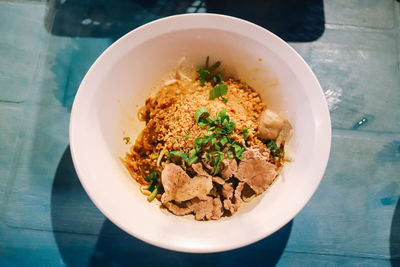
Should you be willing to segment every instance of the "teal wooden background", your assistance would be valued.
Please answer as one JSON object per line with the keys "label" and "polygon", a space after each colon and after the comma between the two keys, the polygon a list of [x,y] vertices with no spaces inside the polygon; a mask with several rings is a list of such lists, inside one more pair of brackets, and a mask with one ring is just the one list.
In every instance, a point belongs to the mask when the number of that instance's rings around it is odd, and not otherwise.
{"label": "teal wooden background", "polygon": [[[392,0],[345,0],[305,1],[300,4],[288,0],[285,5],[277,1],[222,1],[219,5],[209,1],[143,1],[69,0],[32,1],[22,0],[10,1],[0,0],[0,262],[0,266],[113,266],[162,264],[169,266],[229,266],[243,264],[258,266],[272,265],[285,266],[400,266],[400,52],[400,3]],[[168,15],[187,12],[209,12],[213,11],[246,18],[274,31],[291,44],[307,61],[319,79],[329,104],[333,129],[332,149],[328,167],[321,184],[313,198],[298,216],[274,235],[245,248],[223,253],[198,255],[173,252],[151,246],[125,234],[104,217],[93,205],[82,188],[72,165],[68,140],[68,128],[71,106],[80,81],[97,56],[121,35],[146,22]]]}

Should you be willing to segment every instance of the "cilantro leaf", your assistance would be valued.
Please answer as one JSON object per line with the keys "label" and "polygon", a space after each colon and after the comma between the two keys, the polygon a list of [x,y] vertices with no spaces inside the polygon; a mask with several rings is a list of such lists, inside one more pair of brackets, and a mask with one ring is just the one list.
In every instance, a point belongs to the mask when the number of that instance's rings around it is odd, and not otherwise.
{"label": "cilantro leaf", "polygon": [[281,148],[277,146],[276,142],[274,140],[270,140],[267,144],[267,146],[270,150],[272,156],[276,157],[280,157],[280,158],[284,157],[284,152]]}
{"label": "cilantro leaf", "polygon": [[[207,56],[205,66],[200,68],[196,71],[199,74],[199,78],[201,85],[204,85],[206,81],[208,81],[212,72],[213,72],[220,66],[221,62],[219,61],[218,61],[211,66],[209,68],[209,56]],[[219,74],[218,74],[214,77],[218,77],[216,79],[218,80],[220,77],[222,82],[222,76]],[[217,83],[219,83],[218,81]],[[213,79],[214,81],[214,78]]]}
{"label": "cilantro leaf", "polygon": [[210,74],[210,73],[207,69],[201,68],[200,68],[196,71],[199,75],[199,78],[201,85],[204,85]]}

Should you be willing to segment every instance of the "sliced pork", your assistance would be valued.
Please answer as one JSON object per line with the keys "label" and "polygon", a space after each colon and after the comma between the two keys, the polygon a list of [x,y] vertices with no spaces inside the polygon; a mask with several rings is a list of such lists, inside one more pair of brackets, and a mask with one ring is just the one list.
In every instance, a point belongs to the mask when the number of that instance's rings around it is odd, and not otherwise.
{"label": "sliced pork", "polygon": [[235,171],[236,173],[237,167],[237,163],[235,159],[230,159],[232,160],[226,159],[225,158],[222,162],[223,167],[221,171],[221,175],[225,180],[231,178],[233,175]]}
{"label": "sliced pork", "polygon": [[200,199],[207,199],[207,195],[213,187],[212,180],[211,176],[197,175],[193,178],[190,178],[188,174],[180,167],[172,163],[167,163],[161,175],[161,180],[165,191],[161,198],[162,204],[172,200],[180,202],[192,199],[196,197]]}
{"label": "sliced pork", "polygon": [[260,194],[266,190],[272,183],[276,177],[278,173],[275,165],[268,162],[264,159],[259,151],[250,149],[243,153],[243,160],[239,164],[238,168],[235,174],[235,177],[242,181],[246,183],[254,190],[256,194]]}

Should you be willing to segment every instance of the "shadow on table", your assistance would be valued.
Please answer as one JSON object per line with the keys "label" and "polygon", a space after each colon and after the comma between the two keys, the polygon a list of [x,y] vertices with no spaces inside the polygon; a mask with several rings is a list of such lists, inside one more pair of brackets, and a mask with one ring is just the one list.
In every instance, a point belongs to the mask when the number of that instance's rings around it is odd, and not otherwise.
{"label": "shadow on table", "polygon": [[390,234],[390,250],[391,262],[392,266],[396,267],[400,267],[400,198],[397,203],[395,211],[392,220],[392,222]]}
{"label": "shadow on table", "polygon": [[287,41],[298,42],[307,42],[314,41],[322,35],[325,29],[325,22],[323,4],[323,0],[305,0],[301,1],[295,0],[249,0],[245,1],[237,0],[222,0],[218,1],[206,0],[125,0],[112,1],[106,0],[49,0],[45,20],[46,30],[55,35],[75,37],[104,37],[116,39],[135,28],[153,20],[167,16],[186,13],[215,13],[235,16],[255,23],[271,31]]}
{"label": "shadow on table", "polygon": [[[65,152],[58,166],[53,184],[51,199],[51,214],[54,236],[60,252],[66,265],[85,265],[89,263],[92,266],[121,266],[152,265],[159,264],[163,266],[226,266],[255,264],[265,266],[273,266],[278,262],[286,246],[292,227],[293,220],[275,233],[267,238],[246,247],[227,252],[208,254],[200,254],[180,253],[159,248],[148,244],[127,234],[102,216],[90,200],[81,185],[73,166],[69,146]],[[85,255],[77,255],[76,250],[80,253],[86,253],[79,249],[80,243],[78,237],[76,243],[71,242],[67,235],[75,234],[81,234],[82,238],[89,235],[97,239],[93,249],[89,249]]]}

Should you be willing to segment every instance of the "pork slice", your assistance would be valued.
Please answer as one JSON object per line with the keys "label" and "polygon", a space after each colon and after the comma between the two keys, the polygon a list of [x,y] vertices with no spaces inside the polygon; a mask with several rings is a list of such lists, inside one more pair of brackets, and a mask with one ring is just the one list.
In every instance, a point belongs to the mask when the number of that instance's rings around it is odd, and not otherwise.
{"label": "pork slice", "polygon": [[188,200],[187,206],[192,210],[195,215],[195,219],[197,220],[201,220],[218,219],[222,216],[223,213],[222,204],[219,198],[206,197],[208,198],[203,200],[202,200],[198,198],[195,198],[189,201]]}
{"label": "pork slice", "polygon": [[234,187],[233,189],[233,184],[228,182],[229,183],[224,183],[222,189],[222,194],[225,199],[231,199],[233,197]]}
{"label": "pork slice", "polygon": [[201,164],[200,162],[198,163],[191,165],[193,169],[198,175],[202,176],[206,176],[206,177],[210,176],[203,168],[202,162]]}
{"label": "pork slice", "polygon": [[214,167],[212,167],[206,159],[205,156],[203,159],[202,157],[202,162],[207,169],[212,173],[214,173],[215,170]]}
{"label": "pork slice", "polygon": [[254,150],[248,150],[243,153],[243,160],[239,164],[238,168],[234,175],[241,181],[246,183],[254,190],[256,194],[260,194],[266,190],[272,183],[276,177],[278,173],[277,172],[276,166],[268,162],[262,157]]}
{"label": "pork slice", "polygon": [[183,207],[181,207],[171,202],[165,202],[167,203],[163,203],[163,204],[169,211],[178,216],[182,216],[190,214],[193,210],[190,208],[186,207],[186,205]]}
{"label": "pork slice", "polygon": [[249,148],[243,153],[243,157],[242,162],[243,160],[252,159],[257,159],[268,160],[269,156],[269,150],[266,148],[255,145],[250,148]]}
{"label": "pork slice", "polygon": [[215,184],[211,190],[208,195],[213,197],[217,197],[218,195],[217,186],[216,188]]}
{"label": "pork slice", "polygon": [[216,176],[214,176],[213,178],[212,176],[212,181],[218,184],[223,185],[225,182],[225,180],[220,177]]}
{"label": "pork slice", "polygon": [[208,197],[204,199],[195,198],[184,202],[180,205],[175,204],[172,202],[167,202],[163,204],[169,211],[178,216],[182,216],[194,213],[196,220],[211,220],[209,219],[217,220],[221,218],[224,212],[221,200],[218,195],[216,198]]}
{"label": "pork slice", "polygon": [[211,219],[216,220],[220,219],[222,216],[224,212],[223,205],[219,196],[218,197],[213,199],[213,210],[212,214]]}
{"label": "pork slice", "polygon": [[161,198],[161,202],[165,203],[172,200],[180,202],[192,199],[196,197],[201,199],[205,199],[213,186],[211,176],[202,176],[198,175],[191,179],[188,174],[180,167],[172,163],[167,163],[161,174],[161,179],[163,186],[165,192],[163,194]]}
{"label": "pork slice", "polygon": [[230,159],[232,160],[226,159],[225,159],[222,161],[223,167],[221,171],[221,176],[226,180],[232,177],[232,176],[237,169],[237,163],[235,159]]}
{"label": "pork slice", "polygon": [[223,204],[225,209],[231,212],[231,214],[235,213],[238,209],[242,203],[241,195],[245,184],[244,182],[240,182],[236,188],[235,190],[234,197],[233,199],[225,199]]}
{"label": "pork slice", "polygon": [[273,112],[269,110],[264,110],[261,115],[259,119],[259,122],[258,135],[262,140],[275,139],[277,138],[284,125],[284,121],[280,116]]}

